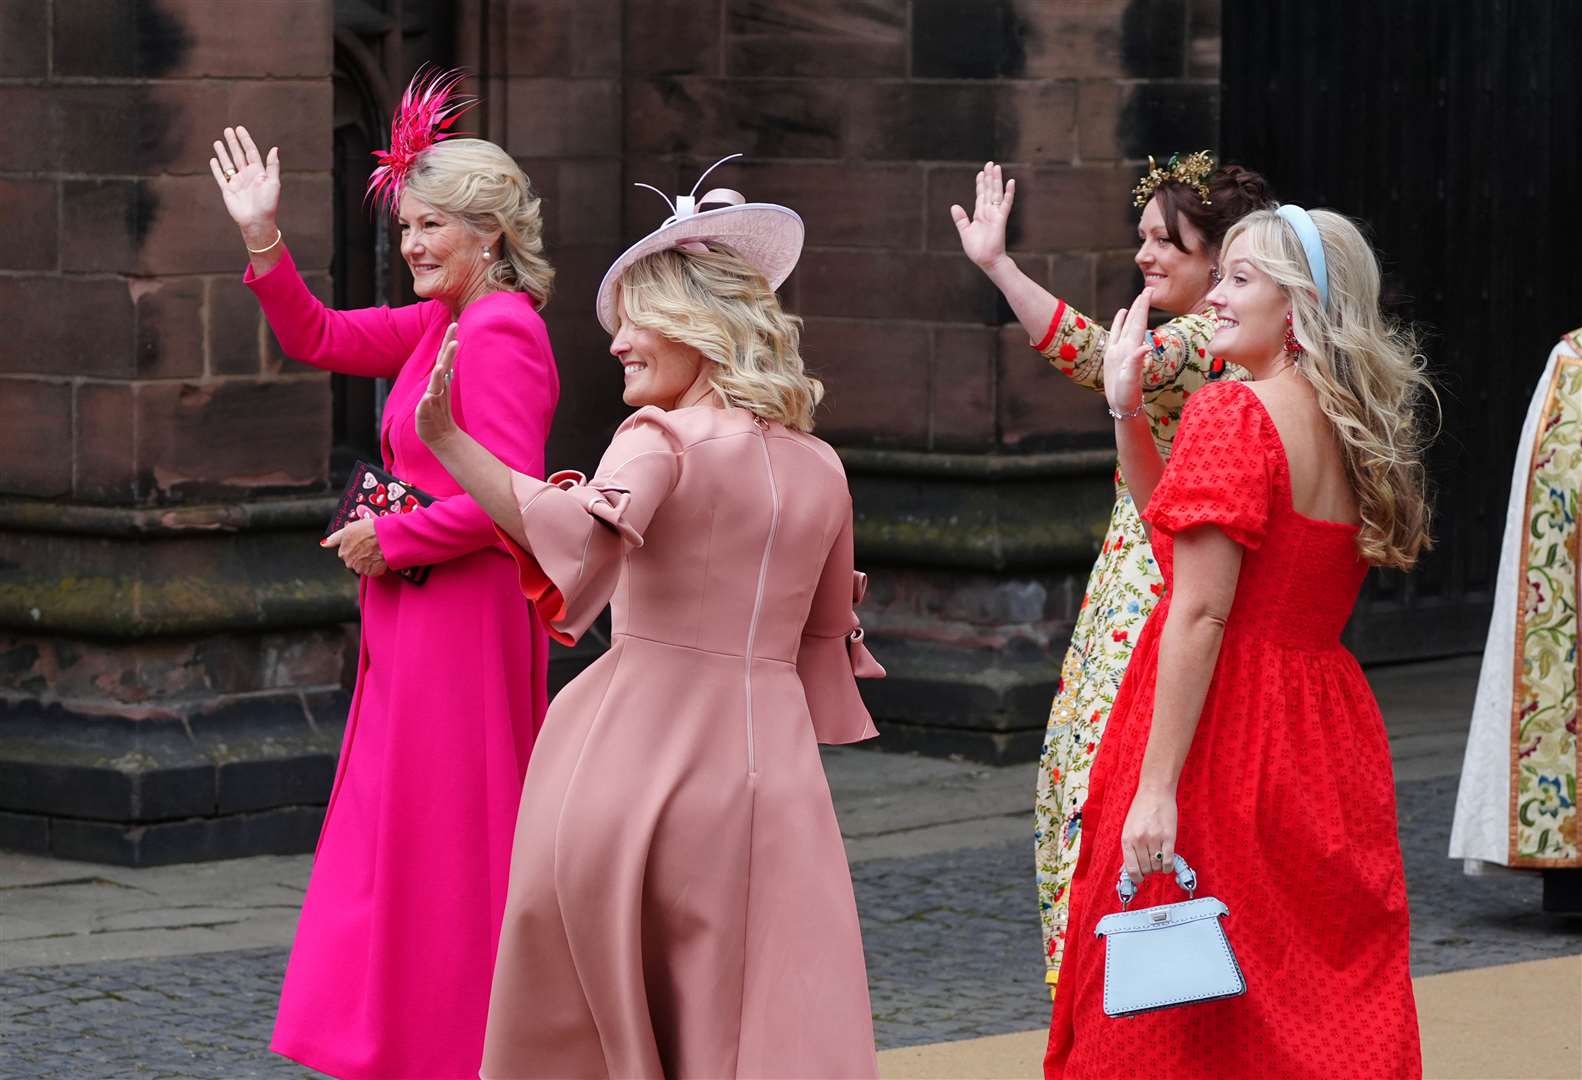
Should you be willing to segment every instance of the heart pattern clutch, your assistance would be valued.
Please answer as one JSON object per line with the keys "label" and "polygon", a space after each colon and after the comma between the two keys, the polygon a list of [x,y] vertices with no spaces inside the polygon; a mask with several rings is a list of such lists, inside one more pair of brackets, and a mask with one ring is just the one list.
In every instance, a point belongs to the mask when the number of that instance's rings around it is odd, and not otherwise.
{"label": "heart pattern clutch", "polygon": [[[326,537],[353,521],[411,512],[435,502],[435,497],[366,462],[358,461],[325,533]],[[393,571],[414,584],[422,584],[428,577],[431,566],[401,568]]]}

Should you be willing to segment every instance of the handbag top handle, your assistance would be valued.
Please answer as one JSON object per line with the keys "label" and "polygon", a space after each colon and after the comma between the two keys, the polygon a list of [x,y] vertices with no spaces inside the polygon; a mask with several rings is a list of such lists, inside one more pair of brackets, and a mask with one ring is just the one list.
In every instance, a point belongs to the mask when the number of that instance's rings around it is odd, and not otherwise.
{"label": "handbag top handle", "polygon": [[[1192,897],[1197,887],[1197,875],[1181,854],[1177,853],[1174,857],[1173,867],[1176,881],[1180,888]],[[1117,890],[1123,909],[1127,907],[1136,894],[1137,886],[1130,878],[1124,867],[1120,872]]]}

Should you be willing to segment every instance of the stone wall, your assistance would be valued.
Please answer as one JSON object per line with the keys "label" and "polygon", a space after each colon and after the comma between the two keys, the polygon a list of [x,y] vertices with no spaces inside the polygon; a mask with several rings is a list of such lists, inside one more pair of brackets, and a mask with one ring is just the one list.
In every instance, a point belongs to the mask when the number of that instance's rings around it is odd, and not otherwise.
{"label": "stone wall", "polygon": [[322,527],[330,431],[328,377],[280,362],[251,297],[238,281],[246,260],[207,167],[213,138],[243,118],[283,116],[281,154],[292,170],[292,197],[282,224],[311,283],[326,291],[330,261],[331,7],[316,0],[155,0],[3,0],[0,9],[0,208],[9,241],[0,252],[0,319],[11,329],[0,372],[0,844],[79,858],[139,861],[311,846],[344,715],[343,668],[354,586],[311,542]]}

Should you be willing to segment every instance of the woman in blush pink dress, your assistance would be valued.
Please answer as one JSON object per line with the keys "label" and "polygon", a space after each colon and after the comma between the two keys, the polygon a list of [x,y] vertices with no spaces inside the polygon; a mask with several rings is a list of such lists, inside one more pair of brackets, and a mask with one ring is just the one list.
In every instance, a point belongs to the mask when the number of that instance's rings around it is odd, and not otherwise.
{"label": "woman in blush pink dress", "polygon": [[[274,222],[280,187],[278,150],[261,157],[245,129],[228,130],[212,164],[227,205],[253,254],[246,278],[288,355],[336,372],[394,380],[380,429],[384,468],[439,499],[408,514],[356,521],[327,540],[361,579],[362,636],[356,685],[335,783],[281,996],[272,1049],[338,1077],[475,1078],[482,1050],[487,1001],[521,783],[546,704],[546,637],[540,620],[515,589],[516,572],[486,513],[454,483],[416,435],[413,416],[447,327],[455,321],[467,370],[454,387],[462,427],[525,475],[539,475],[559,383],[540,308],[547,297],[553,273],[541,254],[539,203],[515,161],[491,143],[461,138],[429,146],[404,162],[404,190],[387,192],[399,215],[403,245],[420,304],[342,312],[325,309],[304,286]],[[398,121],[394,147],[411,149],[414,122],[429,123],[410,106]],[[422,586],[389,570],[432,566]]]}
{"label": "woman in blush pink dress", "polygon": [[876,1064],[864,957],[848,866],[817,747],[876,735],[854,679],[884,673],[865,651],[854,609],[863,581],[853,570],[851,502],[839,457],[808,431],[822,387],[803,373],[796,320],[783,312],[773,292],[801,250],[802,221],[791,211],[717,190],[694,213],[690,197],[678,202],[676,218],[616,261],[601,291],[599,312],[626,377],[624,401],[643,407],[619,428],[593,479],[561,473],[544,482],[510,468],[452,424],[444,358],[419,409],[419,434],[518,546],[522,585],[562,640],[575,640],[607,602],[613,603],[612,649],[556,697],[524,787],[481,1076],[490,1077],[874,1077]]}

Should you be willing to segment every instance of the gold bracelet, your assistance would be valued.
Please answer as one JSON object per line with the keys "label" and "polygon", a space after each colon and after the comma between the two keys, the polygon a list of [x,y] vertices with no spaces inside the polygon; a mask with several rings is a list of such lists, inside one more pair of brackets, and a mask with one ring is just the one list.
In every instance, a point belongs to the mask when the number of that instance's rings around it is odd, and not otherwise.
{"label": "gold bracelet", "polygon": [[261,249],[253,249],[249,247],[247,249],[248,253],[255,255],[267,253],[272,250],[282,242],[283,238],[283,234],[277,225],[277,237],[271,244]]}

